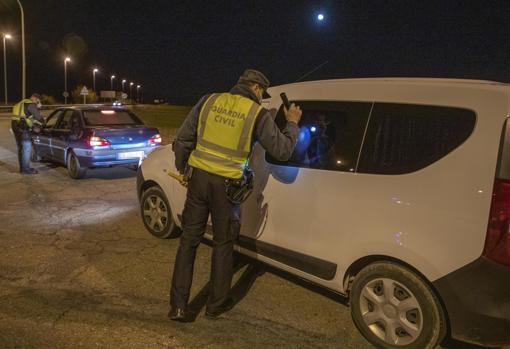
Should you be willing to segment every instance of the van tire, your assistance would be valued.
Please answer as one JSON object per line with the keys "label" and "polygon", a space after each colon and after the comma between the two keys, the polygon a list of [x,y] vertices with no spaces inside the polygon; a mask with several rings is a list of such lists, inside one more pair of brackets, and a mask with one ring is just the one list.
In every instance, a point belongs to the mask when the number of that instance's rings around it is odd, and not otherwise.
{"label": "van tire", "polygon": [[[377,262],[367,266],[358,273],[354,279],[350,294],[351,315],[354,323],[363,336],[377,348],[386,349],[422,349],[435,348],[444,338],[446,334],[446,321],[444,311],[432,289],[422,278],[409,269],[392,262]],[[385,331],[391,325],[392,331]]]}
{"label": "van tire", "polygon": [[66,165],[69,176],[74,179],[81,179],[83,178],[85,174],[87,169],[81,166],[78,159],[74,153],[74,152],[70,151],[67,155],[67,158]]}
{"label": "van tire", "polygon": [[140,202],[140,206],[143,223],[148,231],[157,238],[165,239],[170,238],[175,238],[179,236],[181,232],[180,228],[176,224],[173,218],[169,202],[165,194],[161,188],[157,186],[153,186],[143,192]]}

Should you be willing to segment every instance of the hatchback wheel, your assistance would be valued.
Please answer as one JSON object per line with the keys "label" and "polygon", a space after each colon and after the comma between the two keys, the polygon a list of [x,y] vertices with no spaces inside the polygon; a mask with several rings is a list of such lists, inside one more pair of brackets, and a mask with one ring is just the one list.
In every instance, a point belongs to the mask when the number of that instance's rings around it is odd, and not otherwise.
{"label": "hatchback wheel", "polygon": [[67,170],[70,177],[74,179],[79,179],[83,178],[85,174],[87,169],[81,166],[75,154],[72,151],[68,153],[66,165],[67,165]]}
{"label": "hatchback wheel", "polygon": [[148,231],[153,235],[159,238],[165,239],[168,238],[174,238],[178,236],[180,232],[180,230],[175,223],[172,217],[172,214],[168,200],[161,188],[154,186],[145,191],[142,196],[141,203],[141,213],[144,224]]}
{"label": "hatchback wheel", "polygon": [[445,316],[442,308],[436,296],[427,284],[415,273],[394,263],[386,262],[378,262],[368,266],[359,272],[354,281],[351,291],[351,312],[353,320],[356,326],[366,339],[378,348],[391,349],[414,349],[435,348],[444,338],[446,331]]}

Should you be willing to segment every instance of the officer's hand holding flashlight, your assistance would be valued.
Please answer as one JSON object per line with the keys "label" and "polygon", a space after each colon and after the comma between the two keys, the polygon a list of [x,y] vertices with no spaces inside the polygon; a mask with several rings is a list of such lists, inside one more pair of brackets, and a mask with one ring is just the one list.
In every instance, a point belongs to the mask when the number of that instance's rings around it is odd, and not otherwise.
{"label": "officer's hand holding flashlight", "polygon": [[284,108],[285,116],[288,122],[294,122],[294,123],[298,124],[301,118],[302,112],[299,106],[296,106],[293,102],[288,110],[285,106]]}

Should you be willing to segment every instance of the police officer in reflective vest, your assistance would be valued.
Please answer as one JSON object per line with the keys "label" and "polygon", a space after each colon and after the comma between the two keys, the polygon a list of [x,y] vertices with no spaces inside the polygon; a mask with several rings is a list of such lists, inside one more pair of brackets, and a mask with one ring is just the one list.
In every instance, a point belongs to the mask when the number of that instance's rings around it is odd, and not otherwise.
{"label": "police officer in reflective vest", "polygon": [[287,123],[281,132],[277,126],[270,112],[260,105],[262,98],[270,97],[266,91],[269,86],[269,81],[261,72],[249,69],[244,72],[234,87],[227,93],[216,93],[204,96],[191,110],[180,129],[174,144],[176,167],[182,173],[191,169],[188,185],[187,196],[182,217],[183,233],[181,237],[175,263],[171,287],[169,318],[178,321],[186,321],[186,308],[189,300],[196,250],[204,233],[210,213],[212,219],[213,231],[213,247],[208,299],[206,306],[206,317],[212,319],[229,310],[235,305],[229,295],[233,271],[233,245],[240,229],[240,205],[227,197],[226,190],[227,183],[243,178],[254,142],[260,143],[265,150],[278,160],[285,161],[291,157],[296,143],[299,130],[298,123],[301,117],[301,109],[293,104],[285,113]]}
{"label": "police officer in reflective vest", "polygon": [[34,130],[40,130],[44,122],[44,119],[38,109],[40,106],[40,96],[35,93],[28,99],[24,99],[12,107],[11,127],[17,144],[20,173],[25,174],[35,174],[39,172],[35,169],[30,167],[31,141],[31,132]]}

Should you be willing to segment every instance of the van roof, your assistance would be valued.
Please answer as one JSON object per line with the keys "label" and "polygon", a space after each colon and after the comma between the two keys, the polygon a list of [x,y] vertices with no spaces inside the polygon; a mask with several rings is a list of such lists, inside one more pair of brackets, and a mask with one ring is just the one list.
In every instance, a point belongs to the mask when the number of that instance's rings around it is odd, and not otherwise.
{"label": "van roof", "polygon": [[376,78],[358,78],[336,79],[320,80],[308,81],[292,83],[276,86],[275,87],[295,85],[299,85],[337,83],[371,83],[369,82],[378,83],[409,83],[430,84],[447,86],[445,85],[485,85],[505,87],[509,87],[509,84],[500,82],[485,80],[464,79],[444,78],[430,78],[408,77],[380,77]]}

